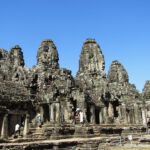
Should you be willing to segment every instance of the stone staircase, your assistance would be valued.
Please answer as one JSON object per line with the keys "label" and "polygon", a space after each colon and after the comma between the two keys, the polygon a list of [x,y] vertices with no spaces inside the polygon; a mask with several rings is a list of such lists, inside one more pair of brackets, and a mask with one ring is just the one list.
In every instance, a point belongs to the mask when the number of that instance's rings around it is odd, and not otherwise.
{"label": "stone staircase", "polygon": [[44,129],[41,128],[30,128],[29,131],[29,136],[27,137],[38,138],[44,137],[43,134],[42,130]]}
{"label": "stone staircase", "polygon": [[93,130],[94,136],[99,136],[100,134],[100,129],[95,126],[93,126]]}
{"label": "stone staircase", "polygon": [[80,116],[77,116],[76,114],[75,119],[75,124],[80,124]]}
{"label": "stone staircase", "polygon": [[[107,136],[108,137],[113,134],[114,136],[118,136],[120,134],[110,133],[104,133],[104,132],[106,129],[106,132],[110,130],[116,130],[114,129],[118,127],[107,125],[90,124],[86,124],[86,123],[82,126],[81,122],[80,124],[80,120],[79,116],[76,116],[75,118],[76,120],[76,124],[67,123],[63,122],[61,125],[49,123],[44,123],[41,128],[36,127],[36,124],[32,124],[30,123],[29,133],[27,137],[24,137],[23,134],[23,128],[21,128],[20,136],[17,137],[19,138],[14,139],[13,136],[8,140],[15,141],[40,141],[48,139],[61,139],[77,137],[89,137],[89,138],[102,136],[103,137]],[[129,133],[136,137],[139,136],[139,131],[135,132]],[[128,136],[125,134],[127,131],[124,133],[122,133],[122,136]],[[82,135],[81,133],[82,130]],[[102,131],[103,129],[104,131]]]}
{"label": "stone staircase", "polygon": [[10,137],[8,139],[10,143],[12,143],[19,142],[17,143],[21,142],[25,142],[38,141],[46,140],[46,139],[43,135],[42,128],[37,129],[39,128],[29,128],[29,134],[25,137],[23,134],[23,128],[21,128],[20,131],[20,136],[17,132],[16,137],[17,138],[14,138],[14,134]]}
{"label": "stone staircase", "polygon": [[[13,143],[18,142],[33,142],[47,140],[49,139],[54,140],[64,139],[77,138],[84,138],[103,137],[108,137],[119,136],[119,134],[114,134],[116,133],[111,134],[105,133],[105,134],[101,131],[104,127],[104,129],[108,129],[112,127],[109,125],[105,125],[105,128],[102,124],[102,126],[95,124],[96,125],[90,124],[84,124],[84,126],[81,125],[78,116],[76,116],[77,120],[77,123],[75,124],[76,125],[67,123],[69,124],[64,123],[58,126],[57,124],[47,123],[43,124],[41,128],[39,128],[30,124],[29,133],[30,134],[26,137],[23,136],[23,127],[22,129],[19,137],[14,139],[13,136],[9,139],[9,142]],[[139,132],[134,132],[130,133],[134,138],[135,140],[136,136],[138,139],[140,136]],[[126,138],[129,133],[127,134],[121,134],[122,138]],[[115,129],[114,125],[113,128]]]}

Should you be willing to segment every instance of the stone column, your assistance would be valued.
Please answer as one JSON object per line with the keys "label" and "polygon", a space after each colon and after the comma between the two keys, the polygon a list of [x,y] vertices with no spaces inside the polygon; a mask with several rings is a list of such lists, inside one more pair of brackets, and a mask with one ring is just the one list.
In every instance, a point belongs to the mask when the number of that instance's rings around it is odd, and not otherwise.
{"label": "stone column", "polygon": [[134,110],[135,122],[137,124],[139,124],[139,117],[140,119],[139,112],[139,108],[137,104],[134,105]]}
{"label": "stone column", "polygon": [[1,133],[1,138],[8,138],[8,114],[5,114],[3,118],[2,128]]}
{"label": "stone column", "polygon": [[23,132],[23,136],[26,137],[28,135],[29,131],[29,117],[31,117],[27,114],[26,113],[25,123]]}
{"label": "stone column", "polygon": [[103,114],[102,107],[99,111],[99,124],[103,124]]}
{"label": "stone column", "polygon": [[146,113],[144,109],[142,109],[142,115],[143,125],[146,126],[147,126]]}
{"label": "stone column", "polygon": [[91,105],[90,111],[91,113],[90,122],[93,124],[95,124],[95,106],[93,105]]}
{"label": "stone column", "polygon": [[87,122],[87,114],[86,116],[87,112],[86,111],[88,110],[84,109],[83,110],[83,117],[86,124]]}
{"label": "stone column", "polygon": [[64,121],[67,122],[68,122],[68,112],[66,107],[64,107],[64,113],[63,111],[64,115]]}
{"label": "stone column", "polygon": [[72,114],[71,115],[72,111],[70,107],[70,102],[67,102],[66,105],[66,107],[64,107],[64,113],[63,111],[64,115],[64,118],[65,122],[71,123],[69,122],[71,122],[70,118]]}
{"label": "stone column", "polygon": [[56,103],[56,123],[58,123],[59,125],[60,121],[60,104],[58,103]]}
{"label": "stone column", "polygon": [[114,117],[114,110],[113,106],[111,102],[109,102],[108,112],[108,116],[112,118]]}
{"label": "stone column", "polygon": [[103,108],[103,118],[105,119],[104,122],[105,123],[109,122],[108,121],[108,110],[106,106]]}
{"label": "stone column", "polygon": [[140,107],[139,110],[139,120],[140,124],[143,124],[142,113],[142,111]]}
{"label": "stone column", "polygon": [[136,123],[135,120],[135,116],[134,107],[131,111],[131,115],[132,123],[135,124]]}
{"label": "stone column", "polygon": [[60,102],[60,108],[61,106],[60,113],[60,122],[64,122],[65,121],[64,116],[64,107]]}
{"label": "stone column", "polygon": [[134,109],[132,107],[129,112],[129,117],[128,124],[135,124],[135,116]]}
{"label": "stone column", "polygon": [[44,122],[44,110],[43,106],[40,106],[40,110],[41,122]]}
{"label": "stone column", "polygon": [[131,116],[132,117],[131,113],[132,114],[130,109],[128,113],[126,112],[127,119],[127,123],[130,124],[131,124],[132,120]]}
{"label": "stone column", "polygon": [[54,123],[54,104],[51,104],[50,107],[50,122],[53,123]]}
{"label": "stone column", "polygon": [[122,104],[122,114],[124,121],[125,125],[126,124],[128,123],[127,118],[126,109],[126,105],[124,104]]}
{"label": "stone column", "polygon": [[123,118],[122,117],[121,106],[119,104],[118,109],[118,114],[119,120]]}

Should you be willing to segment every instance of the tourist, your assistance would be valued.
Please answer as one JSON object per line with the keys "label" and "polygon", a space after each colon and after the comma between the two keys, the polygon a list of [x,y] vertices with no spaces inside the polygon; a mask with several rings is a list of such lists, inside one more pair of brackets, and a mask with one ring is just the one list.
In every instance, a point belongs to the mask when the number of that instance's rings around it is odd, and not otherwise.
{"label": "tourist", "polygon": [[71,115],[72,123],[73,125],[75,123],[75,119],[74,112],[72,112],[72,117]]}
{"label": "tourist", "polygon": [[79,117],[80,109],[81,108],[77,108],[76,111],[76,112]]}
{"label": "tourist", "polygon": [[75,112],[75,109],[72,105],[71,110],[72,108],[72,112]]}
{"label": "tourist", "polygon": [[37,115],[37,125],[39,129],[41,126],[41,117],[39,113]]}
{"label": "tourist", "polygon": [[20,136],[20,126],[21,125],[17,124],[16,123],[15,128],[14,138],[16,138],[16,134],[19,133]]}
{"label": "tourist", "polygon": [[83,113],[84,112],[80,111],[80,122],[82,125],[82,127],[84,122],[83,117]]}

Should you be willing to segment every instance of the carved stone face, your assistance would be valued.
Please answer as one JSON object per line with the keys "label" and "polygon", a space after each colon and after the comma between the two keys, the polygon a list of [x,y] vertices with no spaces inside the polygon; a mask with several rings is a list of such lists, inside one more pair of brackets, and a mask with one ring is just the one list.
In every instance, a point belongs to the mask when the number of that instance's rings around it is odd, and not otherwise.
{"label": "carved stone face", "polygon": [[143,89],[142,94],[145,99],[149,100],[150,98],[150,80],[147,80]]}
{"label": "carved stone face", "polygon": [[94,39],[87,39],[84,43],[80,57],[79,71],[80,70],[81,70],[85,72],[89,72],[104,71],[105,65],[104,57],[101,50],[99,45],[98,45]]}
{"label": "carved stone face", "polygon": [[50,40],[46,40],[42,41],[42,42],[39,48],[37,55],[37,59],[38,65],[40,65],[47,68],[57,68],[59,66],[58,62],[59,58],[58,57],[58,53],[56,47],[52,41]]}
{"label": "carved stone face", "polygon": [[9,57],[11,65],[10,63],[10,65],[15,66],[13,67],[24,66],[24,63],[23,54],[20,47],[17,45],[13,47],[12,47],[9,53]]}
{"label": "carved stone face", "polygon": [[46,63],[47,62],[47,58],[46,53],[42,53],[41,55],[41,59],[39,60],[43,63]]}
{"label": "carved stone face", "polygon": [[114,61],[111,65],[110,69],[109,70],[108,76],[109,82],[120,82],[118,83],[128,82],[128,75],[126,71],[122,65],[117,61]]}

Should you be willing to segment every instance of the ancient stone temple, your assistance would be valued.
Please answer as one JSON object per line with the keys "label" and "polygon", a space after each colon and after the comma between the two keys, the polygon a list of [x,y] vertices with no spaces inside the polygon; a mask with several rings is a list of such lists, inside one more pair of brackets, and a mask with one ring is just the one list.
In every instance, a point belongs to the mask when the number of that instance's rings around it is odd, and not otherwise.
{"label": "ancient stone temple", "polygon": [[[3,49],[0,49],[0,134],[1,140],[10,142],[13,137],[15,130],[15,125],[18,124],[21,126],[19,139],[23,141],[30,139],[30,141],[58,139],[65,139],[78,137],[91,137],[117,134],[120,135],[125,135],[126,133],[133,132],[132,127],[137,131],[141,130],[145,131],[150,117],[150,81],[147,81],[143,90],[142,95],[137,91],[135,85],[129,83],[129,77],[127,72],[121,63],[116,60],[113,61],[109,69],[108,75],[104,72],[105,66],[105,60],[101,48],[95,39],[86,39],[83,45],[79,61],[79,69],[75,77],[71,76],[71,71],[64,68],[59,68],[59,57],[57,49],[52,40],[46,39],[41,42],[37,54],[37,65],[32,67],[31,69],[25,66],[23,56],[22,49],[17,45],[11,48],[9,52]],[[65,145],[51,143],[47,143],[48,148],[59,148]],[[80,118],[76,111],[77,107],[83,114],[84,124],[80,123]],[[40,114],[41,128],[37,130],[37,114]],[[74,144],[66,143],[71,146],[78,146],[82,144],[85,146],[89,143],[82,143],[83,142]],[[35,149],[30,145],[26,145],[24,149]],[[100,141],[94,143],[96,148],[98,147]],[[0,149],[4,149],[4,145],[0,145]]]}

